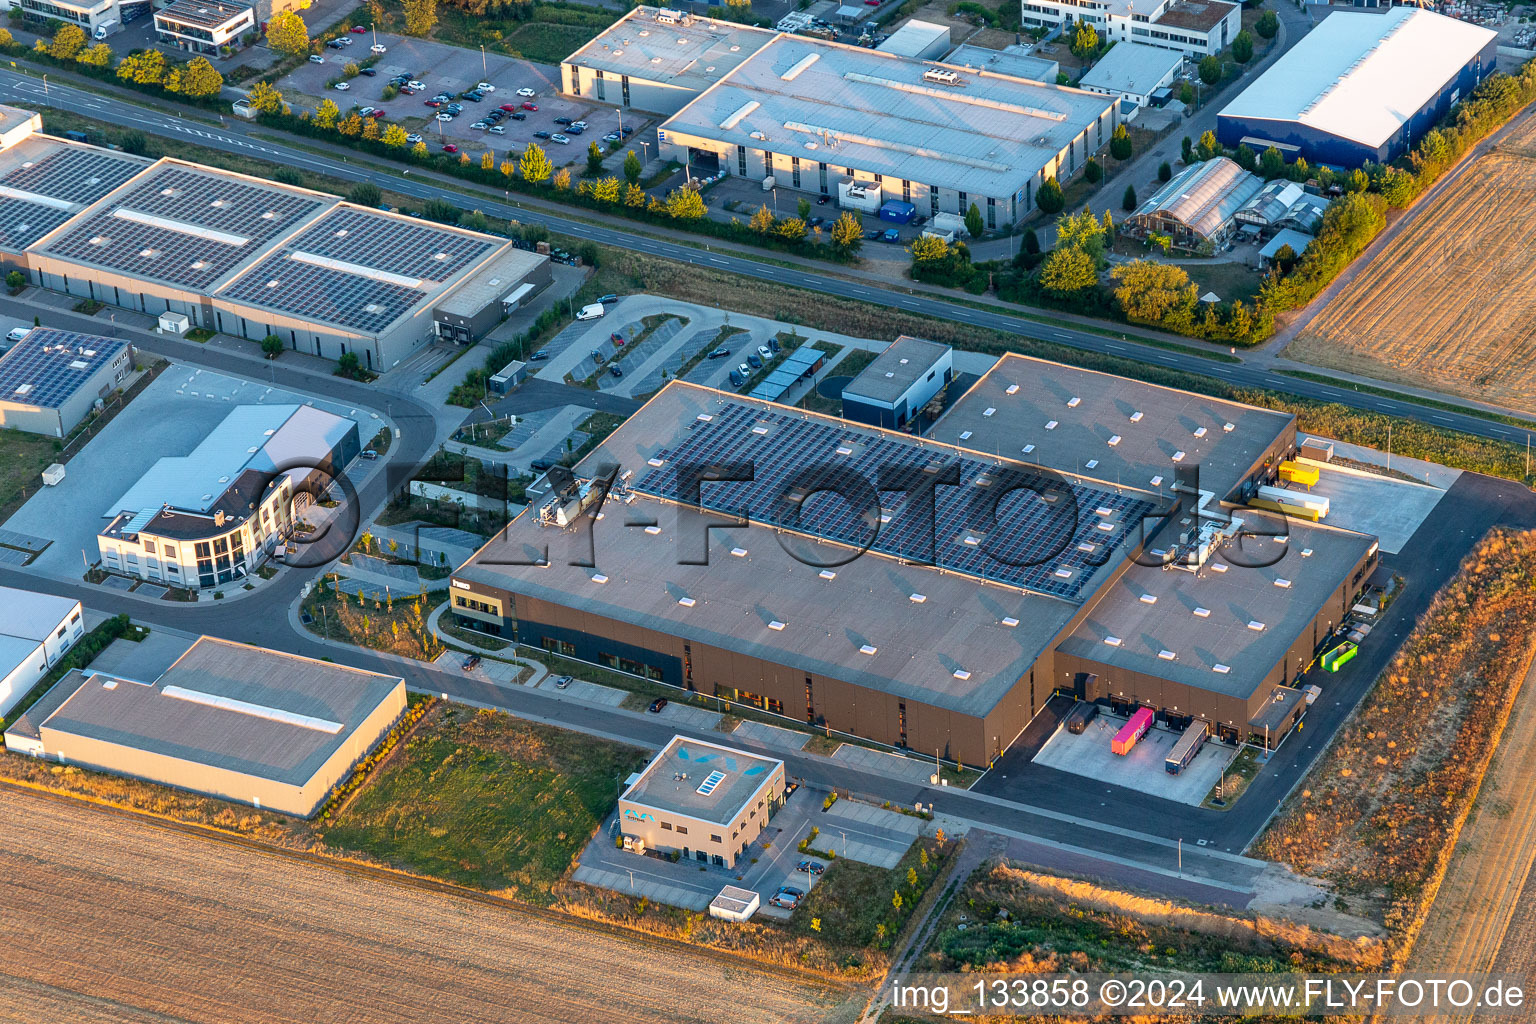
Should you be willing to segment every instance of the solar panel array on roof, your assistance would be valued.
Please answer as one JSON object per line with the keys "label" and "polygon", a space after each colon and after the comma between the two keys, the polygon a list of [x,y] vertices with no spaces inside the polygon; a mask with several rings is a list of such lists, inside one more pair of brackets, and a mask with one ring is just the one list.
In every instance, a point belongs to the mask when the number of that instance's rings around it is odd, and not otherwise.
{"label": "solar panel array on roof", "polygon": [[24,339],[0,357],[0,400],[47,408],[56,408],[68,399],[103,366],[124,350],[125,342],[102,337],[46,328],[33,328]]}
{"label": "solar panel array on roof", "polygon": [[818,360],[825,358],[825,354],[813,348],[805,347],[791,353],[762,381],[750,392],[750,397],[767,401],[777,401],[791,387],[809,373]]}
{"label": "solar panel array on roof", "polygon": [[163,281],[192,290],[207,291],[267,241],[336,201],[332,198],[246,181],[233,176],[171,164],[160,166],[130,190],[41,247],[42,252],[137,277]]}
{"label": "solar panel array on roof", "polygon": [[246,302],[315,321],[338,325],[370,333],[379,333],[423,298],[423,291],[395,283],[349,273],[343,270],[301,262],[286,250],[265,259],[220,293],[223,297]]}
{"label": "solar panel array on roof", "polygon": [[38,159],[26,161],[0,176],[0,184],[23,191],[88,206],[124,183],[147,166],[147,161],[118,156],[110,151],[84,147],[63,146]]}
{"label": "solar panel array on roof", "polygon": [[[1110,555],[1157,507],[1138,493],[1120,493],[1058,478],[1019,464],[998,465],[951,449],[919,445],[893,435],[853,430],[837,422],[728,401],[717,415],[691,422],[686,436],[650,460],[650,468],[629,486],[636,491],[753,520],[896,557],[1071,600]],[[857,510],[828,483],[878,475],[905,476],[900,489],[879,492],[877,506]],[[728,464],[749,464],[753,470],[751,481],[705,483],[696,494],[686,493],[684,468]],[[936,487],[931,531],[921,506],[908,509],[908,498],[927,472],[940,472],[956,468],[959,485]]]}
{"label": "solar panel array on roof", "polygon": [[0,249],[16,252],[20,252],[67,221],[71,215],[69,211],[53,208],[42,204],[14,198],[0,198]]}
{"label": "solar panel array on roof", "polygon": [[289,242],[289,248],[398,274],[441,282],[487,254],[499,244],[487,237],[470,235],[368,210],[343,207],[332,211]]}

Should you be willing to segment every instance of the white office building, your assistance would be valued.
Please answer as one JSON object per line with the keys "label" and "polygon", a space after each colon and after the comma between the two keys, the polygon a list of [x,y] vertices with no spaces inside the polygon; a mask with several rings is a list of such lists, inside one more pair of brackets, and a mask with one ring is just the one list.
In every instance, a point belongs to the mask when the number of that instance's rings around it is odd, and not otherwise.
{"label": "white office building", "polygon": [[81,603],[77,600],[0,586],[0,674],[0,716],[7,715],[62,658],[84,633]]}
{"label": "white office building", "polygon": [[1173,50],[1194,58],[1217,53],[1228,46],[1241,29],[1241,5],[1223,0],[1149,0],[1141,5],[1129,0],[1022,0],[1022,21],[1023,25],[1049,28],[1066,27],[1079,20],[1094,26],[1102,40],[1115,43],[1136,42]]}
{"label": "white office building", "polygon": [[1116,97],[1136,107],[1152,105],[1156,95],[1172,83],[1183,63],[1183,57],[1174,51],[1144,44],[1121,42],[1111,49],[1078,81],[1078,87],[1088,91]]}

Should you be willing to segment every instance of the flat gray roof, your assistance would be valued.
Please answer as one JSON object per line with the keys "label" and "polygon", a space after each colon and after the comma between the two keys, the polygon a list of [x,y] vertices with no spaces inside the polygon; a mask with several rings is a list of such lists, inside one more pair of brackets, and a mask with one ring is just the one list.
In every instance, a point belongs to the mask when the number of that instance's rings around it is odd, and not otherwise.
{"label": "flat gray roof", "polygon": [[1109,483],[1166,492],[1179,466],[1200,465],[1201,487],[1225,499],[1238,485],[1264,451],[1295,421],[1292,415],[1012,353],[1003,357],[932,426],[927,437],[1094,478]]}
{"label": "flat gray roof", "polygon": [[[1227,540],[1197,573],[1136,564],[1102,594],[1073,632],[1057,645],[1059,651],[1129,671],[1139,672],[1246,699],[1310,624],[1322,606],[1377,541],[1374,537],[1243,508],[1232,510],[1250,533],[1277,535]],[[1275,565],[1251,567],[1275,559]]]}
{"label": "flat gray roof", "polygon": [[773,38],[775,31],[687,14],[683,20],[658,21],[659,8],[640,5],[562,62],[600,70],[606,74],[662,82],[699,93],[721,79]]}
{"label": "flat gray roof", "polygon": [[1060,86],[954,67],[960,78],[954,86],[924,81],[924,71],[945,65],[807,37],[781,35],[667,121],[664,130],[830,164],[991,198],[1009,198],[1118,102],[1113,98]]}
{"label": "flat gray roof", "polygon": [[549,256],[512,246],[507,248],[436,304],[436,311],[453,315],[473,316],[490,304],[499,301],[516,289],[523,280],[549,260]]}
{"label": "flat gray roof", "polygon": [[966,66],[1020,78],[1046,82],[1055,82],[1060,69],[1058,61],[1023,52],[1024,47],[1012,46],[997,50],[966,43],[958,46],[942,59],[949,65]]}
{"label": "flat gray roof", "polygon": [[[622,795],[622,799],[724,825],[734,820],[783,763],[736,749],[676,735]],[[716,771],[723,777],[714,779]]]}
{"label": "flat gray roof", "polygon": [[336,204],[337,197],[166,158],[32,248],[39,255],[67,260],[93,269],[161,282],[210,295],[230,275],[259,257],[277,240]]}
{"label": "flat gray roof", "polygon": [[114,676],[72,674],[58,685],[73,684],[76,688],[39,724],[40,729],[76,735],[295,786],[303,786],[372,712],[403,684],[403,679],[203,636],[166,672],[149,685]]}
{"label": "flat gray roof", "polygon": [[332,324],[367,334],[379,335],[408,314],[441,296],[461,275],[512,243],[496,237],[341,202],[284,242],[280,247],[218,292],[220,297],[312,321]]}
{"label": "flat gray roof", "polygon": [[891,405],[951,350],[949,346],[902,334],[844,387],[844,394]]}
{"label": "flat gray roof", "polygon": [[53,634],[74,608],[81,604],[75,599],[0,586],[0,607],[5,611],[0,619],[0,635],[6,635],[40,643]]}
{"label": "flat gray roof", "polygon": [[1115,93],[1150,94],[1169,76],[1176,72],[1182,63],[1183,57],[1180,51],[1122,40],[1114,46],[1079,81],[1080,87],[1101,89]]}

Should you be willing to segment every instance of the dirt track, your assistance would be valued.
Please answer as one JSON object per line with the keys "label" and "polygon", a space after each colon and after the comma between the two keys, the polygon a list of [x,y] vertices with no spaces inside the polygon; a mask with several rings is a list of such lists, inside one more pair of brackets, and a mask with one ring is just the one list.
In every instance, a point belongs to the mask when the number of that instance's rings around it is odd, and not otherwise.
{"label": "dirt track", "polygon": [[582,926],[484,905],[168,831],[90,807],[6,792],[7,825],[0,833],[0,876],[6,899],[0,918],[0,1019],[137,1022],[348,1022],[594,1022],[729,1022],[750,1005],[753,1022],[852,1021],[863,1000],[669,946],[646,944]]}

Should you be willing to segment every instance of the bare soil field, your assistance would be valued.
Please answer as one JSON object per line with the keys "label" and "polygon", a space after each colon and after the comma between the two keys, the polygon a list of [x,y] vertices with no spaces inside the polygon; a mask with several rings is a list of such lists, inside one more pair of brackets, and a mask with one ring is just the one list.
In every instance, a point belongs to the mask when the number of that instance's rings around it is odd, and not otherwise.
{"label": "bare soil field", "polygon": [[750,1004],[754,1022],[854,1021],[865,993],[803,981],[658,942],[645,942],[591,927],[497,907],[166,830],[151,823],[71,801],[7,792],[10,824],[0,836],[0,877],[6,880],[7,907],[0,917],[0,1020],[239,1022],[382,1022],[709,1022],[733,1020]]}
{"label": "bare soil field", "polygon": [[[1411,971],[1463,973],[1499,972],[1524,968],[1536,961],[1536,916],[1528,886],[1536,850],[1536,744],[1536,688],[1528,674],[1514,706],[1499,747],[1459,841],[1447,874],[1406,967]],[[1456,1016],[1438,1016],[1437,1020],[1472,1021],[1472,1010]]]}
{"label": "bare soil field", "polygon": [[1284,353],[1292,359],[1438,390],[1536,413],[1536,117],[1527,113],[1505,142],[1479,158],[1440,196],[1429,205],[1318,314]]}

